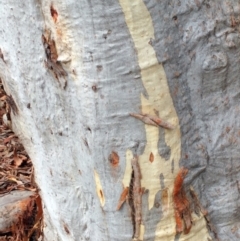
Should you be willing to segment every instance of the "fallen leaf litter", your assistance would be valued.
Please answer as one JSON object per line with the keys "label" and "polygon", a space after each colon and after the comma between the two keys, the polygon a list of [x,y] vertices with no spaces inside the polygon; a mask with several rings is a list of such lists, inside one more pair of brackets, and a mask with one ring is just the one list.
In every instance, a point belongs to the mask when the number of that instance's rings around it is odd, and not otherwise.
{"label": "fallen leaf litter", "polygon": [[38,189],[34,181],[34,172],[32,162],[25,150],[18,137],[14,133],[11,128],[11,110],[13,115],[18,115],[18,110],[13,98],[5,93],[1,79],[0,80],[0,198],[11,193],[12,192],[18,190],[32,191],[35,194],[17,204],[20,211],[15,223],[12,223],[8,230],[0,230],[0,241],[28,241],[38,240],[41,234],[42,226],[42,214],[41,199],[37,192]]}

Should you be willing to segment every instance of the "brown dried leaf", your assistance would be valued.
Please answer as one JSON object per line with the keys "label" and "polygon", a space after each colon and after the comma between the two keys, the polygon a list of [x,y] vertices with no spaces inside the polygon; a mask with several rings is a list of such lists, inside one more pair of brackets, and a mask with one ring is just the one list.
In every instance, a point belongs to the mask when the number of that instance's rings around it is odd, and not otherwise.
{"label": "brown dried leaf", "polygon": [[22,186],[23,186],[23,182],[18,180],[17,179],[13,177],[10,177],[9,176],[8,181],[11,181],[17,183],[17,185]]}
{"label": "brown dried leaf", "polygon": [[19,167],[23,162],[23,161],[27,159],[27,157],[23,155],[15,153],[17,152],[15,150],[14,152],[14,165],[15,167]]}
{"label": "brown dried leaf", "polygon": [[4,139],[3,143],[6,144],[12,140],[15,136],[14,134],[12,135],[11,135],[8,137]]}
{"label": "brown dried leaf", "polygon": [[0,151],[2,151],[6,149],[6,146],[4,145],[0,145]]}

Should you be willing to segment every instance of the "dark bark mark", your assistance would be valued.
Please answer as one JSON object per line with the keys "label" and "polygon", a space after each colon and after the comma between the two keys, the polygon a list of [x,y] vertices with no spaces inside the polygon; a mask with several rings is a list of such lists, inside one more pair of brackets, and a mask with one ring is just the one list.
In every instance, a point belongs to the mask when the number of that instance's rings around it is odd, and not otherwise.
{"label": "dark bark mark", "polygon": [[94,92],[97,92],[97,87],[98,86],[94,85],[93,84],[92,89]]}
{"label": "dark bark mark", "polygon": [[184,234],[188,234],[190,231],[192,224],[192,220],[190,207],[190,203],[187,198],[186,193],[184,189],[183,184],[184,179],[188,172],[188,169],[184,168],[181,168],[175,179],[173,192],[173,196],[174,210],[176,225],[176,233],[180,233],[184,231]]}
{"label": "dark bark mark", "polygon": [[102,65],[97,65],[97,67],[96,65],[97,69],[99,72],[102,71],[103,68]]}
{"label": "dark bark mark", "polygon": [[47,59],[45,62],[46,67],[52,72],[54,76],[59,82],[60,84],[59,78],[62,77],[64,78],[63,89],[65,89],[67,85],[67,81],[65,79],[66,75],[67,77],[67,73],[63,68],[61,62],[57,60],[58,56],[55,42],[51,37],[49,32],[46,31],[46,36],[44,35],[42,35],[42,41]]}
{"label": "dark bark mark", "polygon": [[63,226],[65,231],[69,236],[70,232],[66,224],[64,222]]}
{"label": "dark bark mark", "polygon": [[8,104],[9,105],[11,110],[12,110],[14,115],[18,114],[18,109],[16,105],[14,100],[11,95],[10,96],[6,96],[6,100]]}
{"label": "dark bark mark", "polygon": [[5,64],[4,56],[0,47],[0,57],[3,61]]}
{"label": "dark bark mark", "polygon": [[108,159],[111,164],[113,167],[117,167],[119,163],[119,157],[117,153],[113,151],[112,152],[111,154],[110,154]]}
{"label": "dark bark mark", "polygon": [[72,73],[76,76],[77,75],[75,69],[72,69]]}
{"label": "dark bark mark", "polygon": [[87,130],[91,132],[91,128],[89,127],[87,127]]}
{"label": "dark bark mark", "polygon": [[109,30],[108,31],[106,34],[103,34],[103,38],[106,39],[107,39],[107,38],[111,33],[113,31]]}
{"label": "dark bark mark", "polygon": [[88,142],[86,138],[82,138],[83,141],[85,146],[86,146],[89,151],[90,152],[91,152]]}
{"label": "dark bark mark", "polygon": [[55,23],[57,22],[58,16],[58,11],[57,13],[56,9],[54,9],[53,5],[51,5],[50,10],[51,15]]}
{"label": "dark bark mark", "polygon": [[102,190],[100,188],[99,192],[102,199],[104,198]]}

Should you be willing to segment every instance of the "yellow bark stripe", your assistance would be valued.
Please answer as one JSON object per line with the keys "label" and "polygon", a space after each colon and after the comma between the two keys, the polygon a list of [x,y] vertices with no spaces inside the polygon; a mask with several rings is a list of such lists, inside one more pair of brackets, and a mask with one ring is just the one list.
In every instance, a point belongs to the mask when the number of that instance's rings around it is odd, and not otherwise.
{"label": "yellow bark stripe", "polygon": [[105,202],[105,198],[102,187],[99,175],[95,169],[94,171],[94,175],[96,187],[96,191],[100,201],[102,207],[103,205],[104,207]]}
{"label": "yellow bark stripe", "polygon": [[[165,208],[166,212],[163,213],[163,217],[158,223],[155,234],[155,240],[173,241],[175,236],[175,226],[174,213],[172,199],[172,193],[175,175],[179,170],[179,162],[181,154],[181,136],[179,122],[170,93],[165,72],[162,65],[158,63],[155,51],[149,43],[150,39],[154,39],[154,30],[151,17],[145,5],[142,0],[119,0],[121,6],[125,16],[125,20],[134,43],[136,49],[138,61],[141,71],[141,78],[149,96],[148,100],[141,94],[142,113],[147,114],[155,115],[155,111],[158,111],[161,118],[175,126],[175,130],[165,130],[165,141],[171,150],[171,155],[168,161],[161,157],[158,152],[159,128],[145,124],[145,127],[147,143],[143,154],[139,158],[139,162],[142,174],[141,186],[149,190],[149,210],[153,207],[156,193],[161,189],[160,182],[160,174],[164,174],[164,184],[168,191],[168,200],[169,206]],[[189,240],[189,236],[200,234],[203,241],[209,237],[206,226],[202,217],[199,223],[193,227],[191,232],[187,235],[181,236],[180,240]],[[128,187],[132,169],[130,164],[132,156],[131,150],[127,150],[126,156],[127,161],[125,174],[123,180],[123,185]],[[149,156],[151,152],[154,156],[154,162],[149,162]],[[174,161],[174,174],[171,170],[172,161]],[[141,224],[142,234],[144,231],[144,226]]]}

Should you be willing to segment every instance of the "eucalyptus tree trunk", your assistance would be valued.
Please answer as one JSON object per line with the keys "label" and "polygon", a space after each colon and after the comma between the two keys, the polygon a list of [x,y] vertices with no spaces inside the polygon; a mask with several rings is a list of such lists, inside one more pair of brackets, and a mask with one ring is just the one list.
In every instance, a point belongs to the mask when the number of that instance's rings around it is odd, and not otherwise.
{"label": "eucalyptus tree trunk", "polygon": [[12,97],[18,109],[18,113],[12,113],[13,128],[22,140],[34,164],[36,178],[44,207],[44,241],[90,240],[94,241],[159,240],[169,241],[178,240],[239,240],[239,216],[240,164],[239,159],[240,145],[239,100],[240,96],[239,65],[239,50],[240,40],[239,31],[240,1],[208,0],[181,0],[177,1],[133,0],[106,1],[92,0],[34,0],[30,1],[0,0],[0,75],[8,95]]}

